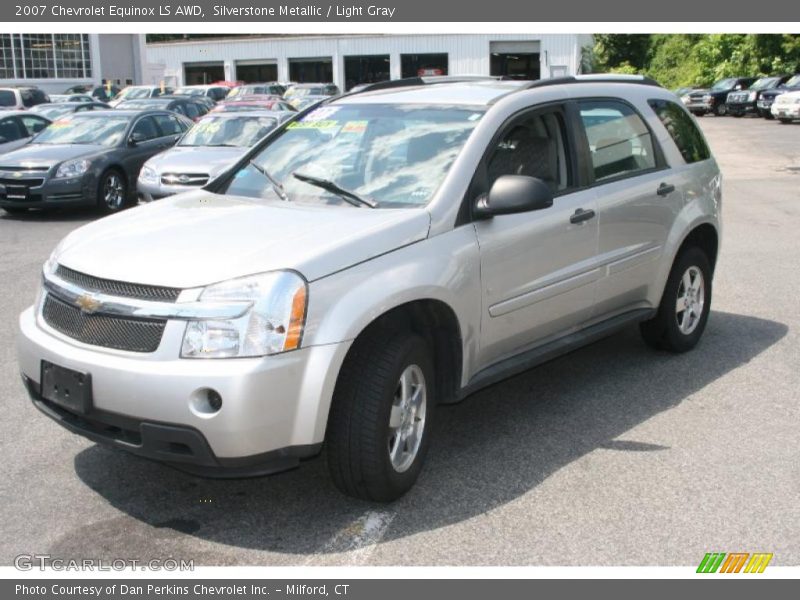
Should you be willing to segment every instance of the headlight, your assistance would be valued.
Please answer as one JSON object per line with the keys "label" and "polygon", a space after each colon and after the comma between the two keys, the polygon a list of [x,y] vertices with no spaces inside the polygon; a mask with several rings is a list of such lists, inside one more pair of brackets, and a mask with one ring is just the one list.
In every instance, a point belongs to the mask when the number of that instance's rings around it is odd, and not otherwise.
{"label": "headlight", "polygon": [[292,271],[276,271],[227,281],[209,286],[201,294],[200,301],[216,302],[225,301],[251,301],[253,306],[242,316],[232,320],[213,320],[191,321],[187,324],[180,357],[189,358],[210,358],[253,357],[275,354],[299,348],[305,323],[307,300],[307,283],[300,275]]}
{"label": "headlight", "polygon": [[155,170],[150,167],[145,165],[141,170],[139,175],[139,179],[147,183],[156,183],[158,179],[158,176]]}
{"label": "headlight", "polygon": [[55,177],[58,178],[65,178],[76,177],[84,174],[90,167],[90,161],[83,159],[73,160],[62,163],[58,168]]}
{"label": "headlight", "polygon": [[685,95],[681,97],[681,101],[685,104],[689,104],[691,102],[691,98],[689,95]]}
{"label": "headlight", "polygon": [[750,91],[748,95],[748,101],[750,102],[755,101],[757,96],[757,92],[753,91]]}

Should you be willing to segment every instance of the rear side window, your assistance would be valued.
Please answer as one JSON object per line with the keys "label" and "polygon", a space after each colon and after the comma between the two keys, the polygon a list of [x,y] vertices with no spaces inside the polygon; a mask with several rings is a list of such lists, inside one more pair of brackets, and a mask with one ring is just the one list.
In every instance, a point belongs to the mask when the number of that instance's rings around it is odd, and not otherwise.
{"label": "rear side window", "polygon": [[174,135],[183,133],[183,129],[179,121],[176,117],[165,115],[155,115],[155,119],[163,135],[166,136]]}
{"label": "rear side window", "polygon": [[27,115],[20,118],[23,124],[26,129],[29,136],[35,135],[47,127],[49,123],[45,120],[31,115]]}
{"label": "rear side window", "polygon": [[579,103],[581,115],[589,145],[595,180],[599,182],[624,176],[631,176],[656,167],[655,151],[651,133],[639,115],[627,104],[611,100],[590,100]]}
{"label": "rear side window", "polygon": [[694,120],[679,106],[675,102],[659,99],[654,99],[647,101],[669,133],[687,164],[697,162],[710,158],[710,152]]}
{"label": "rear side window", "polygon": [[183,108],[187,117],[194,119],[201,115],[200,114],[198,109],[196,105],[191,103],[187,103]]}

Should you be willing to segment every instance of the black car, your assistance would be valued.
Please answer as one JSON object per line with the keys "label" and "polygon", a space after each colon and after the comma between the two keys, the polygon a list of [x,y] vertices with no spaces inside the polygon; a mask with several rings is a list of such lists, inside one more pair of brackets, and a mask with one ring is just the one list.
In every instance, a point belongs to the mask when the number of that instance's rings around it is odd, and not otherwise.
{"label": "black car", "polygon": [[757,108],[759,115],[767,119],[775,119],[771,112],[771,107],[774,102],[776,97],[786,92],[795,91],[800,91],[800,72],[789,78],[785,83],[773,88],[762,92],[757,101]]}
{"label": "black car", "polygon": [[709,113],[719,116],[725,116],[728,112],[727,97],[730,92],[742,90],[746,90],[758,79],[754,77],[732,77],[719,80],[709,89],[697,89],[692,91],[688,94],[689,100],[686,104],[686,108],[696,116],[702,116]]}
{"label": "black car", "polygon": [[728,113],[735,117],[741,117],[747,114],[758,114],[757,102],[763,92],[776,88],[790,79],[792,75],[786,74],[764,77],[760,78],[750,86],[747,90],[735,91],[728,94],[726,102]]}
{"label": "black car", "polygon": [[97,110],[107,110],[111,107],[105,103],[97,102],[60,102],[56,103],[49,103],[37,105],[31,109],[31,112],[42,115],[52,121],[68,115],[79,112]]}
{"label": "black car", "polygon": [[108,213],[117,211],[136,201],[136,181],[143,163],[156,154],[172,146],[193,123],[184,117],[164,110],[131,111],[121,110],[108,110],[75,113],[61,119],[40,133],[27,145],[0,157],[0,207],[11,213],[23,212],[31,208],[96,206]]}
{"label": "black car", "polygon": [[166,95],[155,98],[146,98],[124,101],[117,105],[115,109],[132,110],[147,110],[156,109],[172,111],[187,117],[193,121],[196,121],[209,112],[209,108],[202,102],[186,97]]}

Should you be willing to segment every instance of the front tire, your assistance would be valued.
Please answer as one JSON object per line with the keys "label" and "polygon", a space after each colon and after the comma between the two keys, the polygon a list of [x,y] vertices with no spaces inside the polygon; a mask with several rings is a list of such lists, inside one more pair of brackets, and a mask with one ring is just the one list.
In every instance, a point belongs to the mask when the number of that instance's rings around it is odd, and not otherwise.
{"label": "front tire", "polygon": [[433,362],[430,349],[424,339],[413,333],[382,328],[368,333],[366,337],[357,339],[344,364],[336,386],[328,425],[327,454],[330,473],[336,487],[346,495],[370,501],[389,502],[398,499],[411,488],[419,476],[429,444],[436,402]]}
{"label": "front tire", "polygon": [[127,183],[121,172],[116,169],[108,169],[100,178],[98,185],[97,200],[98,206],[102,212],[108,214],[118,212],[124,209],[128,203],[128,190]]}
{"label": "front tire", "polygon": [[29,211],[29,207],[3,207],[2,211],[3,209],[7,213],[15,216],[25,214]]}
{"label": "front tire", "polygon": [[680,253],[676,259],[668,278],[656,316],[651,320],[641,323],[640,328],[644,341],[654,348],[676,352],[685,352],[695,347],[699,341],[705,328],[710,310],[712,291],[712,273],[707,255],[699,247],[689,247]]}
{"label": "front tire", "polygon": [[714,114],[717,116],[724,116],[728,114],[728,109],[726,104],[725,103],[721,103],[714,108]]}

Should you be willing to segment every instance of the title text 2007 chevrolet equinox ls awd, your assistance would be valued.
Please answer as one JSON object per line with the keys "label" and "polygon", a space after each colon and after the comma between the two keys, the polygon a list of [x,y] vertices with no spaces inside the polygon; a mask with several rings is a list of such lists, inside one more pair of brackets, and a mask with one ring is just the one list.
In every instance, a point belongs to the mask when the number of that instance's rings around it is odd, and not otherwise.
{"label": "title text 2007 chevrolet equinox ls awd", "polygon": [[587,76],[535,82],[461,78],[385,82],[322,104],[276,129],[234,166],[204,188],[98,220],[67,235],[43,267],[43,287],[35,304],[20,316],[19,363],[34,405],[71,431],[195,473],[214,476],[260,475],[288,468],[325,448],[332,478],[343,493],[385,502],[404,494],[419,476],[430,441],[437,405],[457,401],[473,391],[635,322],[652,346],[681,353],[697,345],[708,318],[720,232],[720,172],[694,122],[675,96],[648,79]]}

